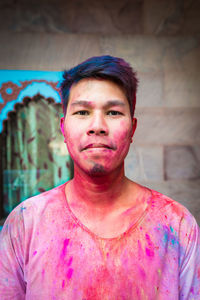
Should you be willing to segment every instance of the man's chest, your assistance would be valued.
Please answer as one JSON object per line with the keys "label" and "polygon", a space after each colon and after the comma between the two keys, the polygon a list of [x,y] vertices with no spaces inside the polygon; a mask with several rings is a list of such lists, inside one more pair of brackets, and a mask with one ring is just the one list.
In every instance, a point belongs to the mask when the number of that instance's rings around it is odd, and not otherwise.
{"label": "man's chest", "polygon": [[[27,288],[27,299],[60,299],[94,299],[98,300],[109,299],[156,299],[158,294],[162,295],[161,299],[170,299],[169,295],[177,283],[178,277],[177,257],[171,255],[170,250],[165,247],[161,250],[157,241],[149,236],[142,235],[135,232],[134,236],[130,238],[125,237],[118,241],[115,239],[102,239],[92,238],[89,233],[78,230],[68,234],[63,233],[63,237],[55,236],[50,240],[41,241],[37,240],[32,242],[29,254],[29,259],[25,267],[25,276],[28,283]],[[169,282],[173,280],[173,286],[169,290]],[[168,294],[168,298],[163,296]]]}

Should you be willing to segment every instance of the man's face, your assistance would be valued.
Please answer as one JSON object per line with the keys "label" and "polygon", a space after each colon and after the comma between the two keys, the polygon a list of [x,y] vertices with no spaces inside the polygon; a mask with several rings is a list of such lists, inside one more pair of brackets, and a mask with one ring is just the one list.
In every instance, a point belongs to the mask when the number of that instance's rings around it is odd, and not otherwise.
{"label": "man's face", "polygon": [[125,95],[121,88],[116,84],[107,80],[99,80],[91,78],[92,79],[83,79],[71,87],[67,110],[65,118],[61,118],[61,129],[67,145],[68,150],[74,162],[74,166],[91,175],[95,176],[99,176],[107,174],[115,170],[122,165],[129,149],[130,143],[136,127],[136,120],[131,118],[129,105]]}

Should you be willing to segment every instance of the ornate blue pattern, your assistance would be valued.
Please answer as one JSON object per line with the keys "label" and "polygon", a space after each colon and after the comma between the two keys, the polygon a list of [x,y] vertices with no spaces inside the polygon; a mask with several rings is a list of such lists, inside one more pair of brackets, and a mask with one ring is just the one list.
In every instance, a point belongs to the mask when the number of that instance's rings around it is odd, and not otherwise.
{"label": "ornate blue pattern", "polygon": [[57,102],[62,102],[58,90],[60,81],[62,77],[62,72],[44,71],[7,70],[6,70],[0,70],[0,133],[3,128],[3,121],[7,118],[8,112],[13,111],[15,103],[22,102],[25,96],[32,97],[38,93],[42,95],[46,98],[51,97]]}

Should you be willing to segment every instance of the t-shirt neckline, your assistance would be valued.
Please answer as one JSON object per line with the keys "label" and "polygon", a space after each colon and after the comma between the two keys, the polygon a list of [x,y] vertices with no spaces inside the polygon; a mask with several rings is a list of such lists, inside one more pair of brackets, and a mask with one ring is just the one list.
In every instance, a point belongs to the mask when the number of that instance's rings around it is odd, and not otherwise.
{"label": "t-shirt neckline", "polygon": [[142,221],[145,217],[148,212],[149,208],[151,205],[153,195],[151,189],[147,189],[149,190],[151,194],[149,198],[147,200],[148,205],[147,206],[141,214],[137,220],[137,221],[130,225],[128,229],[122,233],[115,237],[108,238],[99,236],[93,232],[78,219],[75,215],[71,209],[67,200],[67,197],[65,193],[65,188],[67,184],[67,181],[66,183],[62,185],[62,189],[63,195],[67,210],[73,220],[81,229],[85,231],[97,240],[106,241],[120,240],[121,239],[128,235],[130,232],[134,231],[137,227]]}

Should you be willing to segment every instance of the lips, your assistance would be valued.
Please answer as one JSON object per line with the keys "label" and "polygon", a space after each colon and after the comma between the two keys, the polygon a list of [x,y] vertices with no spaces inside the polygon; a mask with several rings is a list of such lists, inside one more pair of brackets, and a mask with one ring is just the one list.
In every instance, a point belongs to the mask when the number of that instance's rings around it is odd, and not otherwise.
{"label": "lips", "polygon": [[92,143],[87,145],[81,150],[83,151],[88,149],[99,148],[112,149],[113,150],[115,149],[111,146],[106,144],[98,143]]}

